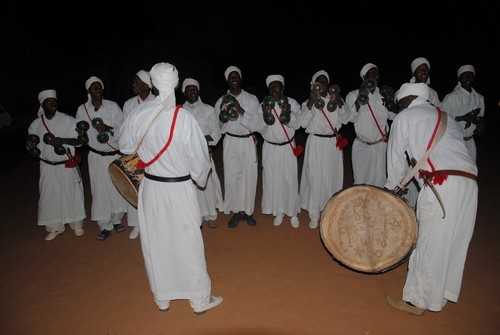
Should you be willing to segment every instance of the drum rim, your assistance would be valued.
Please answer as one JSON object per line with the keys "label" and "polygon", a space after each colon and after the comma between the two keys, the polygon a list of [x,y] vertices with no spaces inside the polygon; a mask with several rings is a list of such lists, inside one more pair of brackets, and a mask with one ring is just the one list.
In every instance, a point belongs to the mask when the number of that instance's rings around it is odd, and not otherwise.
{"label": "drum rim", "polygon": [[[128,178],[124,178],[130,186],[131,185],[135,190],[135,186],[133,183],[128,177],[128,176],[125,172],[120,165],[122,163],[120,159],[117,159],[109,164],[108,169],[109,174],[113,184],[116,189],[125,200],[131,205],[136,208],[138,204],[138,194],[136,193],[132,195],[125,194],[121,187],[117,186],[121,183],[116,179],[116,173],[114,172],[119,172],[120,175]],[[130,199],[131,196],[134,199]]]}
{"label": "drum rim", "polygon": [[[320,233],[322,241],[327,250],[335,259],[345,266],[353,270],[365,273],[380,273],[388,271],[400,265],[404,259],[408,256],[415,245],[417,237],[418,229],[415,212],[406,202],[386,189],[374,185],[358,184],[341,190],[335,193],[328,201],[322,214],[320,225]],[[413,223],[410,228],[410,235],[405,247],[397,258],[390,261],[388,260],[383,263],[378,263],[378,267],[372,267],[360,264],[355,264],[351,262],[339,251],[339,247],[334,244],[334,239],[330,239],[329,228],[334,226],[334,224],[328,224],[324,223],[326,216],[336,208],[332,207],[333,199],[338,199],[338,197],[349,192],[355,191],[357,189],[370,189],[384,192],[384,194],[391,195],[393,199],[397,199],[397,202],[409,210],[405,211],[406,212]]]}

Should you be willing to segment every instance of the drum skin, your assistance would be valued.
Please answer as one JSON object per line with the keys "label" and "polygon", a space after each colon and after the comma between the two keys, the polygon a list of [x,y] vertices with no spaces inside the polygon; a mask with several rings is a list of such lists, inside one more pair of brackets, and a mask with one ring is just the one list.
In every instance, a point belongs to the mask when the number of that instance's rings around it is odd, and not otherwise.
{"label": "drum skin", "polygon": [[108,170],[114,185],[120,194],[133,206],[137,209],[138,199],[138,191],[141,180],[142,180],[144,171],[136,169],[136,166],[140,158],[136,155],[126,155],[115,160],[109,165]]}
{"label": "drum skin", "polygon": [[414,211],[399,197],[388,191],[377,187],[364,185],[357,185],[343,190],[333,196],[328,202],[322,215],[320,226],[321,238],[329,252],[340,262],[353,270],[370,273],[380,273],[396,267],[401,260],[406,257],[415,245],[417,234],[417,225]]}

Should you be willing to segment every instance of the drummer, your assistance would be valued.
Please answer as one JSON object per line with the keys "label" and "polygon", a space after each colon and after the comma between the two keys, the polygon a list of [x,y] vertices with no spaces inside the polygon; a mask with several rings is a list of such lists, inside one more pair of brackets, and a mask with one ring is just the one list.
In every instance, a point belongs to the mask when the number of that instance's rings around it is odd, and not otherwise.
{"label": "drummer", "polygon": [[[34,156],[40,160],[40,174],[38,212],[38,226],[45,226],[48,233],[44,240],[52,240],[65,231],[66,222],[72,228],[76,236],[82,236],[84,232],[82,225],[85,218],[84,198],[82,181],[77,169],[78,162],[73,157],[75,151],[72,147],[80,144],[77,138],[75,118],[57,111],[57,95],[55,90],[44,90],[38,94],[40,105],[37,118],[32,122],[28,130],[29,138],[38,138],[37,143],[28,140],[27,147]],[[55,136],[53,143],[46,143],[46,138],[49,133]],[[62,151],[56,152],[57,143],[59,143]]]}
{"label": "drummer", "polygon": [[[199,82],[192,78],[186,78],[183,82],[182,87],[182,91],[185,95],[186,101],[183,105],[186,110],[190,111],[197,121],[204,135],[209,147],[211,153],[221,138],[221,133],[218,120],[213,107],[201,101],[199,94],[200,86]],[[220,181],[216,171],[212,157],[210,157],[211,167],[211,172],[206,186],[203,190],[199,188],[197,192],[203,223],[207,223],[209,228],[216,228],[217,210],[223,210],[223,201]]]}
{"label": "drummer", "polygon": [[[132,83],[132,89],[135,95],[129,99],[124,103],[123,110],[124,119],[127,119],[143,102],[152,100],[156,97],[151,92],[152,85],[149,73],[144,70],[139,70],[136,74]],[[129,204],[127,204],[127,220],[128,226],[133,228],[129,235],[129,239],[136,239],[139,234],[139,228],[136,208]]]}
{"label": "drummer", "polygon": [[[432,142],[436,141],[428,159],[423,161],[423,166],[416,178],[421,188],[417,204],[417,218],[419,222],[419,233],[416,244],[409,261],[409,268],[401,299],[386,297],[389,305],[399,310],[417,315],[423,314],[425,310],[434,311],[441,311],[448,301],[457,302],[461,289],[463,270],[469,244],[472,236],[476,217],[478,188],[476,179],[477,169],[475,162],[462,139],[463,133],[458,123],[429,103],[429,87],[424,83],[407,83],[402,85],[396,96],[398,103],[403,110],[394,119],[389,140],[387,157],[388,177],[385,187],[392,190],[398,187],[404,176],[407,181],[413,174],[406,175],[408,167],[405,158],[405,152],[418,161],[422,158]],[[440,118],[445,118],[447,125],[440,139],[438,128]]]}
{"label": "drummer", "polygon": [[88,147],[90,151],[88,155],[88,163],[92,197],[91,219],[97,222],[101,232],[97,235],[97,240],[106,240],[114,228],[117,233],[125,230],[121,220],[127,208],[126,202],[116,189],[111,180],[108,170],[108,165],[120,156],[117,143],[118,131],[123,121],[123,115],[119,106],[114,102],[103,98],[104,84],[98,77],[92,76],[85,83],[85,87],[88,93],[88,100],[78,108],[76,115],[78,121],[83,120],[91,124],[88,134],[89,140]]}

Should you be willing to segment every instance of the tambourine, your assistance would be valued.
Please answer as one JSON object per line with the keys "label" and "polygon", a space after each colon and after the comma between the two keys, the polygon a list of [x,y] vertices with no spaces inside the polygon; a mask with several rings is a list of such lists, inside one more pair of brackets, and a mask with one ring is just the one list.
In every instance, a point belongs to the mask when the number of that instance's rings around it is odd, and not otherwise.
{"label": "tambourine", "polygon": [[88,122],[81,120],[76,125],[76,130],[79,134],[87,132],[90,127]]}

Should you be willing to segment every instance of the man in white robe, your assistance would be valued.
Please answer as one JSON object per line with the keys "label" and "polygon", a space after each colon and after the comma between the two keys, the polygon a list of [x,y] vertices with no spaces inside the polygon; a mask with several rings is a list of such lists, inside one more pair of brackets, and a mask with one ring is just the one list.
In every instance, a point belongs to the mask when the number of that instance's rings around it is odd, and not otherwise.
{"label": "man in white robe", "polygon": [[[124,120],[136,110],[138,106],[147,101],[153,100],[155,97],[151,92],[152,85],[149,73],[143,70],[137,72],[132,84],[132,89],[135,95],[129,99],[124,103],[123,110]],[[129,239],[136,239],[139,234],[138,218],[137,209],[127,202],[127,222],[128,226],[133,228],[129,235]]]}
{"label": "man in white robe", "polygon": [[[310,221],[309,228],[314,229],[318,227],[321,212],[332,195],[342,189],[344,173],[342,149],[337,137],[341,128],[349,119],[349,114],[342,102],[338,101],[332,111],[326,109],[331,98],[328,89],[330,79],[327,71],[321,70],[314,74],[311,81],[311,95],[302,105],[301,125],[309,135],[307,139],[300,189],[300,197],[301,207],[309,212]],[[318,92],[314,92],[314,85],[318,88]]]}
{"label": "man in white robe", "polygon": [[[218,143],[221,137],[221,133],[218,118],[213,107],[203,102],[199,95],[200,85],[197,80],[191,78],[187,78],[183,81],[182,90],[186,98],[186,102],[182,105],[186,110],[190,111],[197,121],[206,139],[209,148],[212,148]],[[210,157],[211,170],[206,187],[203,189],[199,188],[197,192],[203,222],[207,222],[210,228],[216,228],[217,210],[223,210],[223,201],[220,181],[212,157]]]}
{"label": "man in white robe", "polygon": [[[460,293],[464,266],[469,243],[472,236],[476,217],[478,189],[477,184],[477,168],[462,139],[463,135],[459,125],[446,113],[442,113],[427,101],[429,93],[427,85],[406,83],[402,86],[397,95],[398,103],[405,109],[396,116],[392,125],[387,154],[388,177],[386,185],[387,189],[403,188],[403,178],[408,179],[412,175],[406,176],[408,167],[404,157],[405,152],[418,161],[423,157],[423,164],[417,179],[421,187],[417,204],[417,219],[419,223],[417,242],[409,261],[409,268],[403,292],[402,300],[388,297],[388,303],[395,308],[414,314],[420,315],[425,310],[440,311],[448,301],[457,302]],[[422,176],[426,177],[427,183],[432,184],[442,199],[443,209],[431,188],[423,183]],[[442,136],[439,137],[438,125],[442,118],[446,118],[447,126]],[[430,155],[425,159],[424,154],[431,147]],[[433,138],[436,144],[432,147]]]}
{"label": "man in white robe", "polygon": [[[38,139],[39,143],[27,142],[27,148],[37,152],[34,156],[40,160],[39,200],[38,205],[38,226],[44,226],[49,233],[44,239],[52,240],[64,231],[66,222],[73,229],[76,236],[82,236],[84,232],[82,225],[85,218],[84,197],[82,181],[78,169],[74,146],[79,145],[76,130],[76,120],[72,117],[57,111],[57,96],[55,90],[44,90],[38,94],[40,107],[37,118],[30,125],[28,131],[29,136],[35,135]],[[54,142],[45,143],[44,138],[47,134],[51,134],[55,137]],[[56,154],[54,143],[65,149]]]}
{"label": "man in white robe", "polygon": [[294,139],[295,131],[299,127],[300,107],[296,100],[284,95],[284,77],[280,75],[270,75],[265,79],[269,94],[259,108],[259,121],[261,125],[258,129],[264,140],[262,151],[262,163],[263,169],[262,182],[263,188],[261,208],[263,214],[270,214],[274,216],[273,225],[280,226],[285,215],[290,216],[290,223],[293,228],[299,228],[299,220],[297,216],[299,211],[298,181],[297,166],[297,158],[293,151],[297,148]]}
{"label": "man in white robe", "polygon": [[167,311],[171,300],[180,299],[189,299],[194,313],[201,313],[220,304],[223,298],[211,296],[211,282],[207,271],[202,234],[200,229],[201,217],[194,180],[198,185],[205,186],[210,169],[210,162],[208,150],[204,136],[195,118],[187,111],[175,105],[175,88],[178,82],[178,73],[175,67],[167,63],[157,63],[150,71],[152,82],[159,92],[159,96],[152,101],[144,103],[125,122],[120,140],[120,150],[125,154],[131,154],[137,150],[145,168],[145,176],[139,188],[138,207],[141,245],[150,286],[156,303],[160,310]]}
{"label": "man in white robe", "polygon": [[364,83],[369,86],[366,100],[361,98],[366,97],[366,95],[359,95],[359,90],[354,90],[349,93],[346,98],[346,104],[350,114],[350,120],[354,125],[356,136],[352,148],[352,159],[354,184],[367,184],[382,187],[386,179],[386,154],[388,131],[388,125],[387,120],[393,118],[394,114],[385,107],[378,88],[379,72],[378,67],[372,63],[368,63],[361,68],[360,75]]}
{"label": "man in white robe", "polygon": [[104,84],[98,77],[92,76],[85,82],[85,87],[88,92],[88,101],[79,106],[76,115],[77,121],[83,120],[91,124],[88,131],[89,143],[88,165],[92,196],[91,220],[96,221],[100,229],[97,239],[104,240],[109,237],[113,228],[118,232],[126,230],[121,221],[127,207],[127,202],[120,194],[112,183],[108,168],[109,164],[119,157],[119,152],[117,143],[119,130],[123,120],[123,114],[119,106],[114,102],[103,98]]}
{"label": "man in white robe", "polygon": [[242,219],[250,225],[256,224],[253,214],[254,210],[258,171],[258,165],[255,139],[253,134],[257,129],[259,121],[258,112],[259,102],[256,96],[247,92],[241,88],[241,70],[235,66],[229,66],[225,71],[224,75],[229,88],[226,95],[231,96],[235,99],[237,118],[228,120],[221,111],[224,97],[219,98],[215,105],[215,110],[222,123],[221,132],[225,135],[223,143],[224,187],[224,210],[225,214],[234,213],[227,226],[234,229]]}
{"label": "man in white robe", "polygon": [[474,160],[476,160],[476,147],[474,135],[479,135],[482,129],[482,124],[485,112],[485,108],[484,97],[474,89],[475,69],[472,65],[463,65],[458,69],[457,74],[458,82],[453,91],[446,95],[443,100],[442,107],[448,114],[452,116],[463,126],[464,138],[467,147]]}
{"label": "man in white robe", "polygon": [[430,62],[426,58],[422,57],[417,57],[412,61],[410,65],[412,76],[409,82],[412,83],[426,83],[429,87],[429,101],[435,106],[440,106],[440,102],[439,97],[437,93],[434,89],[430,87]]}

